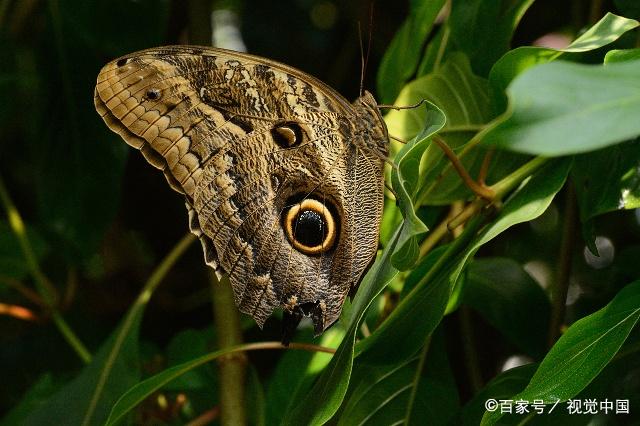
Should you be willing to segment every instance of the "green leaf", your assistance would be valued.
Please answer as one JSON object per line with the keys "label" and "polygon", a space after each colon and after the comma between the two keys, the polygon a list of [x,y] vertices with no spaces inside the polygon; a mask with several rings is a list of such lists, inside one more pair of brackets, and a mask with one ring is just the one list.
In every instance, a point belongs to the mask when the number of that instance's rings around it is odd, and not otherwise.
{"label": "green leaf", "polygon": [[[201,330],[190,329],[186,329],[173,336],[166,349],[167,366],[172,366],[177,365],[207,353],[214,347],[216,341],[213,329],[209,327]],[[182,391],[192,389],[207,389],[210,394],[215,392],[215,385],[217,381],[217,373],[208,365],[187,373],[172,383],[170,389]]]}
{"label": "green leaf", "polygon": [[238,346],[228,347],[202,356],[167,369],[129,388],[114,404],[106,421],[105,425],[113,425],[125,417],[125,415],[146,398],[169,383],[186,373],[194,369],[214,360],[219,357],[234,352],[251,345],[240,345]]}
{"label": "green leaf", "polygon": [[24,425],[68,424],[81,425],[102,425],[108,416],[110,407],[123,392],[138,382],[140,377],[138,336],[142,310],[136,315],[129,316],[103,344],[88,366],[84,368],[78,376],[30,414],[25,420]]}
{"label": "green leaf", "polygon": [[328,365],[322,372],[313,387],[299,400],[294,401],[284,417],[283,424],[292,424],[319,425],[328,421],[336,412],[342,403],[348,387],[353,364],[355,337],[359,324],[367,308],[374,299],[395,276],[399,272],[392,266],[390,258],[395,249],[400,233],[400,227],[396,232],[377,260],[365,276],[354,299],[349,317],[346,324],[347,331],[345,337]]}
{"label": "green leaf", "polygon": [[[510,398],[514,400],[521,399],[528,401],[539,399],[548,404],[569,399],[576,395],[590,383],[611,360],[622,345],[640,317],[640,281],[636,281],[623,288],[609,304],[600,310],[575,322],[564,334],[552,348],[542,362],[525,390]],[[497,412],[484,414],[482,421],[483,426],[495,424],[502,416]]]}
{"label": "green leaf", "polygon": [[46,373],[39,378],[21,398],[19,403],[10,410],[0,421],[0,425],[5,426],[11,426],[19,424],[24,424],[24,421],[30,414],[44,403],[60,388],[59,384],[55,383],[51,373]]}
{"label": "green leaf", "polygon": [[583,52],[597,49],[603,46],[611,43],[619,38],[623,34],[639,26],[640,23],[632,19],[628,19],[609,12],[602,18],[566,48],[561,50],[567,52]]}
{"label": "green leaf", "polygon": [[557,156],[590,151],[627,140],[640,134],[640,89],[640,60],[606,65],[584,65],[558,61],[537,66],[517,77],[509,87],[509,112],[489,125],[483,135],[485,143],[514,151],[549,156]]}
{"label": "green leaf", "polygon": [[433,1],[412,1],[411,13],[394,37],[381,62],[378,70],[377,81],[378,95],[382,103],[392,103],[406,81],[414,74],[421,56],[423,43],[431,31],[434,21],[445,2],[444,0],[435,0]]}
{"label": "green leaf", "polygon": [[622,62],[630,61],[640,59],[640,48],[633,49],[611,50],[606,53],[604,60],[605,64],[609,63]]}
{"label": "green leaf", "polygon": [[431,143],[431,136],[442,128],[445,123],[444,113],[435,105],[427,102],[426,122],[421,133],[405,146],[401,150],[395,157],[396,168],[392,170],[391,181],[397,197],[397,201],[404,217],[401,230],[396,249],[391,258],[392,264],[399,270],[409,269],[415,262],[419,253],[417,237],[428,231],[427,226],[419,219],[416,213],[415,199],[419,185],[420,175],[420,164],[422,156]]}
{"label": "green leaf", "polygon": [[572,173],[577,195],[581,221],[584,223],[593,218],[604,213],[621,209],[632,209],[640,207],[640,139],[575,157],[575,163]]}
{"label": "green leaf", "polygon": [[[433,73],[417,78],[404,86],[394,104],[403,106],[416,104],[424,99],[438,107],[446,115],[446,122],[443,129],[448,133],[459,132],[468,134],[474,131],[489,120],[487,110],[487,83],[485,79],[475,76],[472,72],[468,58],[462,54],[455,54],[450,56],[445,64]],[[390,134],[406,140],[410,140],[423,131],[425,120],[425,110],[420,107],[406,110],[391,110],[385,117],[385,122]]]}
{"label": "green leaf", "polygon": [[411,391],[414,373],[419,363],[418,358],[414,357],[407,361],[399,363],[395,363],[384,366],[372,365],[360,365],[358,374],[365,379],[356,381],[354,376],[354,387],[339,417],[338,426],[357,425],[394,424],[402,414],[401,409],[405,407]]}
{"label": "green leaf", "polygon": [[407,359],[415,354],[424,343],[426,338],[438,325],[444,312],[449,295],[450,287],[447,274],[438,274],[427,281],[424,277],[408,295],[400,303],[370,337],[361,341],[357,347],[357,356],[363,358],[362,362],[377,363],[397,363]]}
{"label": "green leaf", "polygon": [[493,326],[500,331],[521,350],[535,358],[541,358],[546,352],[548,321],[550,314],[550,303],[544,291],[524,270],[520,264],[513,260],[506,258],[482,258],[469,263],[463,297],[464,302],[476,310]]}
{"label": "green leaf", "polygon": [[[338,419],[338,425],[361,424],[375,425],[380,424],[397,424],[408,421],[413,424],[445,425],[455,413],[458,407],[458,399],[457,390],[446,355],[443,333],[435,333],[429,346],[428,354],[423,353],[399,363],[391,362],[379,364],[366,362],[359,358],[356,359],[350,390]],[[426,356],[426,360],[420,359]]]}
{"label": "green leaf", "polygon": [[[313,384],[313,381],[318,375],[329,363],[332,357],[328,354],[319,352],[313,353],[305,351],[290,351],[284,353],[269,380],[266,398],[266,424],[271,425],[281,424],[284,413],[293,408],[297,400],[307,393]],[[323,333],[318,344],[325,347],[337,348],[345,336],[344,330],[337,324]],[[312,329],[298,331],[296,341],[311,342],[313,338]]]}
{"label": "green leaf", "polygon": [[514,78],[528,69],[536,65],[549,62],[559,58],[566,53],[572,53],[585,52],[597,49],[611,43],[627,32],[639,25],[637,21],[618,16],[608,12],[604,17],[576,39],[564,49],[555,49],[531,46],[519,47],[508,52],[495,63],[491,70],[489,77],[491,88],[493,111],[495,115],[503,112],[507,105],[507,99],[504,92]]}
{"label": "green leaf", "polygon": [[460,50],[467,54],[476,73],[482,76],[486,76],[494,62],[508,50],[513,33],[520,20],[534,0],[505,0],[501,1],[489,0],[453,1],[449,23],[451,30],[451,42],[456,50]]}

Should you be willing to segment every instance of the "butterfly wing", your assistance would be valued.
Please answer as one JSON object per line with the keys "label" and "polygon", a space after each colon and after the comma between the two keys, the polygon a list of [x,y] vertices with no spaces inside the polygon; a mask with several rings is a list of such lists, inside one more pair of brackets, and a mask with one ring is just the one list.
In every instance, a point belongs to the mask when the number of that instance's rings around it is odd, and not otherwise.
{"label": "butterfly wing", "polygon": [[98,75],[94,104],[106,124],[132,146],[140,150],[151,164],[162,170],[173,189],[185,195],[192,230],[201,239],[207,264],[229,275],[237,306],[262,325],[275,308],[281,307],[298,321],[302,315],[311,315],[317,332],[321,332],[339,317],[342,304],[351,287],[355,286],[377,249],[378,229],[382,211],[382,160],[369,154],[359,141],[370,128],[384,127],[378,112],[374,117],[364,116],[333,90],[314,78],[287,66],[253,56],[219,49],[176,46],[148,50],[132,54],[107,64]]}

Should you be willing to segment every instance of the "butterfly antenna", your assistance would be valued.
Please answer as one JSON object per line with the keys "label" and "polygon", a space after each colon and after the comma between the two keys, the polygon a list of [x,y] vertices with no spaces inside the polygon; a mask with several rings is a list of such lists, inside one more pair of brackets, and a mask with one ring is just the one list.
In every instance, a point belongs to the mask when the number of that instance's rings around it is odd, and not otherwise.
{"label": "butterfly antenna", "polygon": [[[368,42],[367,49],[364,61],[362,76],[361,81],[361,86],[362,86],[362,82],[366,73],[367,68],[371,50],[372,35],[373,29],[374,3],[373,1],[370,5],[369,16],[369,27]],[[361,95],[362,93],[362,87],[361,88]]]}
{"label": "butterfly antenna", "polygon": [[365,71],[366,63],[364,55],[364,51],[362,37],[362,33],[360,21],[358,21],[358,35],[359,43],[361,58],[361,72],[360,79],[359,96],[361,97],[363,94],[363,88]]}

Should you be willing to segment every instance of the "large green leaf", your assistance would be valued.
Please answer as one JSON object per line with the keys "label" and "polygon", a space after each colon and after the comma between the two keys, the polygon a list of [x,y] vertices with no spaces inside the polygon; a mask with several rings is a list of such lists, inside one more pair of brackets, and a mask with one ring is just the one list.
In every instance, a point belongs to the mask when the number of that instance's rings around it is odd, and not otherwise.
{"label": "large green leaf", "polygon": [[551,61],[560,58],[563,54],[585,52],[597,49],[611,43],[627,32],[639,25],[637,21],[618,16],[608,12],[604,17],[577,38],[568,46],[562,49],[554,49],[542,47],[529,46],[519,47],[508,52],[497,61],[492,68],[489,77],[491,89],[493,111],[496,115],[503,112],[507,105],[505,90],[515,77],[533,66]]}
{"label": "large green leaf", "polygon": [[150,395],[181,376],[220,357],[237,351],[243,348],[250,348],[252,345],[239,345],[225,348],[199,357],[175,366],[169,368],[131,387],[123,394],[117,400],[113,406],[105,424],[110,425],[116,424],[120,421],[137,405]]}
{"label": "large green leaf", "polygon": [[446,425],[458,408],[458,398],[456,386],[448,362],[442,333],[435,333],[429,345],[428,354],[424,352],[407,360],[397,363],[392,362],[380,364],[369,363],[358,358],[355,363],[350,390],[338,420],[338,425],[363,424],[371,425],[384,424],[398,424],[402,422],[412,424]]}
{"label": "large green leaf", "polygon": [[[626,339],[640,317],[640,281],[635,281],[621,290],[609,304],[600,310],[574,323],[552,348],[542,362],[526,388],[521,392],[513,396],[513,400],[522,399],[526,401],[541,400],[548,404],[569,399],[576,395],[589,384],[612,359]],[[484,414],[482,421],[483,426],[495,424],[502,417],[499,411]]]}
{"label": "large green leaf", "polygon": [[546,351],[548,324],[550,313],[550,303],[543,289],[523,270],[522,266],[513,260],[506,258],[483,258],[471,262],[468,267],[463,298],[464,302],[476,310],[493,326],[500,331],[521,350],[533,357],[540,358]]}
{"label": "large green leaf", "polygon": [[515,151],[548,156],[557,156],[590,151],[630,139],[640,134],[640,86],[640,60],[603,65],[583,65],[559,61],[537,66],[518,76],[509,87],[509,111],[486,129],[482,139],[488,144]]}
{"label": "large green leaf", "polygon": [[480,75],[486,76],[494,62],[507,51],[515,28],[526,11],[534,0],[465,0],[463,1],[453,1],[449,23],[451,30],[451,42],[455,49],[465,52],[469,57],[475,72]]}
{"label": "large green leaf", "polygon": [[398,270],[405,270],[414,265],[419,253],[417,237],[428,231],[427,226],[417,217],[415,201],[420,181],[420,163],[424,153],[430,145],[432,135],[440,130],[445,124],[445,115],[437,106],[427,103],[426,125],[420,134],[415,137],[411,142],[404,146],[395,157],[394,161],[397,166],[392,172],[391,179],[393,187],[397,196],[397,201],[404,216],[401,233],[399,237],[396,249],[391,258],[392,263]]}
{"label": "large green leaf", "polygon": [[[443,129],[448,133],[459,132],[469,134],[488,121],[489,117],[487,110],[487,83],[485,79],[478,77],[472,73],[468,58],[462,54],[454,54],[438,70],[413,80],[404,86],[395,102],[396,105],[404,106],[412,105],[424,99],[437,106],[446,115],[446,123]],[[391,110],[385,117],[385,122],[390,134],[406,140],[412,139],[423,130],[425,121],[425,110],[420,107],[406,110]]]}
{"label": "large green leaf", "polygon": [[410,14],[397,33],[385,53],[378,70],[377,81],[378,95],[383,103],[392,103],[406,81],[414,74],[422,53],[422,45],[431,31],[434,21],[445,2],[444,0],[435,0],[433,1],[412,1]]}
{"label": "large green leaf", "polygon": [[[280,360],[268,384],[266,410],[267,416],[266,420],[269,425],[282,424],[283,414],[292,409],[294,404],[309,391],[318,375],[331,361],[331,356],[325,353],[311,353],[304,351],[287,351]],[[337,348],[345,337],[345,332],[339,324],[324,332],[319,343],[322,347]],[[310,342],[314,334],[310,329],[308,334]]]}
{"label": "large green leaf", "polygon": [[128,317],[114,332],[101,347],[88,366],[84,368],[80,375],[57,392],[45,402],[29,414],[22,424],[36,426],[54,424],[92,425],[102,425],[108,416],[110,408],[122,393],[137,383],[140,377],[138,336],[142,310],[138,310],[134,315]]}

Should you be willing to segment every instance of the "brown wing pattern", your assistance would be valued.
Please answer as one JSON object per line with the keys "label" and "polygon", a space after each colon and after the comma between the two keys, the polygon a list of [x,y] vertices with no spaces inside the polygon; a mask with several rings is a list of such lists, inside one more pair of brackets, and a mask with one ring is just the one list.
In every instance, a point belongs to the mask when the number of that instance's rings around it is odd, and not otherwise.
{"label": "brown wing pattern", "polygon": [[[140,150],[149,162],[163,171],[170,185],[186,197],[192,231],[201,238],[207,264],[229,274],[237,306],[261,325],[276,307],[281,307],[298,318],[303,314],[311,315],[318,333],[337,319],[348,290],[356,284],[377,249],[378,229],[382,211],[382,160],[372,152],[371,146],[379,146],[385,152],[387,141],[386,131],[372,97],[368,95],[350,105],[338,94],[319,81],[290,67],[252,56],[218,49],[176,46],[153,49],[132,54],[107,64],[99,74],[95,94],[95,105],[107,125],[131,145]],[[306,246],[316,242],[314,231],[319,223],[322,243],[316,253]],[[298,212],[291,223],[287,215],[293,209]],[[335,239],[322,239],[335,231]]]}

